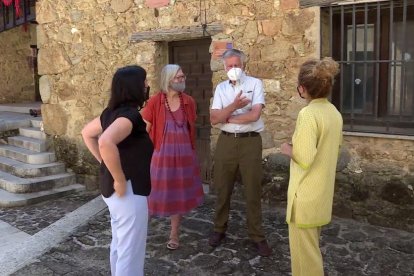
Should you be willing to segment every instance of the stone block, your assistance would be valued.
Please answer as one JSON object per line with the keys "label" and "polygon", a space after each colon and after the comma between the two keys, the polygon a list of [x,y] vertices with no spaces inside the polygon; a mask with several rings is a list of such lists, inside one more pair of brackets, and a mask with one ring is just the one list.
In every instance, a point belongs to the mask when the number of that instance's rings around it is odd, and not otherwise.
{"label": "stone block", "polygon": [[73,10],[71,11],[70,12],[70,18],[73,23],[76,23],[81,21],[83,17],[83,12],[77,10]]}
{"label": "stone block", "polygon": [[277,154],[270,154],[267,158],[269,166],[276,167],[283,167],[288,168],[290,165],[290,158],[280,153],[275,153]]}
{"label": "stone block", "polygon": [[131,0],[112,0],[111,3],[111,8],[115,11],[113,12],[121,13],[125,12],[130,9],[133,3],[133,1]]}
{"label": "stone block", "polygon": [[271,79],[264,79],[263,82],[264,89],[266,93],[270,93],[272,94],[280,92],[281,89],[280,82],[279,80]]}
{"label": "stone block", "polygon": [[262,61],[275,61],[284,60],[292,56],[293,56],[293,54],[292,47],[290,42],[279,39],[280,40],[275,40],[274,44],[270,45],[267,45],[262,48],[261,53]]}
{"label": "stone block", "polygon": [[41,76],[39,80],[39,87],[41,98],[43,103],[49,103],[51,92],[51,84],[47,75],[43,76]]}
{"label": "stone block", "polygon": [[279,19],[272,19],[270,20],[264,20],[260,21],[262,30],[262,33],[267,36],[274,36],[280,32],[281,31],[282,21]]}
{"label": "stone block", "polygon": [[256,21],[248,21],[244,30],[244,33],[243,38],[246,39],[256,39],[258,35],[258,30]]}
{"label": "stone block", "polygon": [[76,93],[75,93],[77,90],[75,86],[70,83],[62,81],[56,85],[55,91],[56,89],[56,94],[59,98],[59,99],[64,101],[71,100],[76,98]]}
{"label": "stone block", "polygon": [[154,58],[154,57],[153,53],[147,52],[139,52],[136,56],[136,60],[137,64],[147,64],[152,62]]}
{"label": "stone block", "polygon": [[52,3],[56,1],[47,0],[43,0],[45,1],[40,1],[36,3],[36,21],[40,24],[44,24],[53,22],[58,19],[57,18],[56,7]]}
{"label": "stone block", "polygon": [[246,70],[251,76],[263,79],[271,79],[276,78],[278,77],[278,73],[279,67],[277,63],[273,62],[249,62],[247,65]]}
{"label": "stone block", "polygon": [[2,50],[0,53],[0,69],[1,67],[0,80],[1,85],[0,92],[0,103],[21,102],[30,101],[34,101],[34,89],[32,88],[34,84],[32,68],[33,68],[33,64],[32,51],[30,47],[32,40],[29,32],[25,33],[24,34],[20,28],[15,28],[1,33],[0,46]]}
{"label": "stone block", "polygon": [[39,75],[48,75],[46,74],[52,75],[65,72],[71,68],[70,60],[66,52],[62,46],[53,46],[55,47],[42,48],[39,50],[38,57],[38,71]]}
{"label": "stone block", "polygon": [[43,121],[44,121],[44,129],[47,134],[54,135],[62,135],[66,133],[67,124],[68,116],[67,116],[65,111],[60,105],[56,104],[43,104],[41,109]]}
{"label": "stone block", "polygon": [[389,202],[391,202],[398,205],[409,205],[414,203],[414,198],[412,190],[409,189],[405,184],[398,182],[390,182],[383,186],[381,193],[381,198]]}
{"label": "stone block", "polygon": [[291,89],[284,84],[282,88],[281,86],[281,82],[279,80],[271,79],[265,79],[267,80],[263,80],[265,92],[268,94],[266,95],[272,96],[272,100],[281,101],[287,101],[294,95],[291,93],[295,90]]}
{"label": "stone block", "polygon": [[224,69],[223,61],[220,59],[211,59],[210,64],[211,71],[216,72]]}
{"label": "stone block", "polygon": [[42,26],[43,25],[37,25],[36,27],[36,31],[37,39],[36,37],[37,42],[37,46],[38,48],[42,48],[46,43],[47,41],[47,37],[45,32]]}
{"label": "stone block", "polygon": [[280,8],[283,10],[298,9],[299,7],[299,0],[280,0]]}
{"label": "stone block", "polygon": [[112,14],[110,15],[108,15],[104,17],[104,22],[106,27],[110,28],[116,25],[117,24],[116,19]]}
{"label": "stone block", "polygon": [[261,46],[252,46],[251,48],[250,46],[249,55],[249,60],[254,61],[259,61],[261,59],[260,54],[260,52]]}
{"label": "stone block", "polygon": [[274,142],[272,133],[270,131],[264,130],[264,131],[259,134],[261,134],[262,142],[262,147],[263,149],[267,149],[275,147],[275,143]]}
{"label": "stone block", "polygon": [[61,26],[59,29],[58,33],[56,37],[56,40],[62,42],[66,43],[70,43],[72,42],[73,34],[72,34],[70,26],[66,26]]}
{"label": "stone block", "polygon": [[[263,19],[268,18],[270,14],[274,14],[274,3],[272,3],[277,1],[254,1],[254,4],[252,5],[252,9],[254,16],[255,14],[256,19]],[[254,6],[254,10],[253,8]]]}
{"label": "stone block", "polygon": [[315,13],[311,11],[303,10],[302,10],[298,13],[288,13],[284,18],[282,25],[282,31],[283,35],[288,36],[303,36],[306,30],[310,28],[314,22],[315,18]]}

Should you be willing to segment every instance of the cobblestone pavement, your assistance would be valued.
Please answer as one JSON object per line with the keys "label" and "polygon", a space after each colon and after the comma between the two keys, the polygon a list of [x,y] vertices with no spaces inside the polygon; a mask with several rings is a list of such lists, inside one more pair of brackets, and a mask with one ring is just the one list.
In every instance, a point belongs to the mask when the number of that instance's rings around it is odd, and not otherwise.
{"label": "cobblestone pavement", "polygon": [[[263,214],[265,232],[274,251],[271,257],[265,258],[256,256],[246,233],[244,212],[245,206],[243,202],[233,201],[230,221],[227,236],[223,244],[214,250],[207,245],[207,237],[211,230],[214,197],[208,196],[204,205],[191,212],[184,221],[180,241],[180,248],[175,251],[168,251],[165,246],[169,231],[169,221],[165,219],[152,219],[150,223],[145,274],[158,276],[171,275],[290,275],[290,267],[287,226],[284,221],[284,209],[271,206],[264,206]],[[322,230],[321,244],[324,260],[326,275],[414,275],[414,233],[362,224],[352,220],[334,219],[332,223]],[[16,276],[27,275],[109,275],[109,245],[111,237],[108,212],[104,211],[63,242],[39,258],[33,263],[12,274]]]}
{"label": "cobblestone pavement", "polygon": [[60,198],[22,207],[0,208],[0,220],[4,221],[11,225],[28,234],[32,235],[45,228],[61,218],[68,213],[73,211],[98,195],[97,191],[81,191]]}

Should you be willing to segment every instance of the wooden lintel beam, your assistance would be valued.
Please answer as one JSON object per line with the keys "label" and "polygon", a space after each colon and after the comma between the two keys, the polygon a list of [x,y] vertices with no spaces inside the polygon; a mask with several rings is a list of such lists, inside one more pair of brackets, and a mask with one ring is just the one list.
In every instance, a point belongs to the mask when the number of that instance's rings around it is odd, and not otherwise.
{"label": "wooden lintel beam", "polygon": [[219,33],[223,31],[222,25],[218,24],[207,24],[205,29],[203,26],[195,26],[178,28],[164,29],[159,29],[148,31],[138,32],[131,35],[130,42],[151,41],[175,41],[179,40],[197,38],[204,37],[208,37]]}

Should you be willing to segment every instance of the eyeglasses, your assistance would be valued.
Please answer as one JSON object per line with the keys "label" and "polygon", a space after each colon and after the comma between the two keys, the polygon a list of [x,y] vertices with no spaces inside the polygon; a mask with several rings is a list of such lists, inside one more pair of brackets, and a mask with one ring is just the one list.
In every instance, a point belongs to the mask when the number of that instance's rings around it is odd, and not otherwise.
{"label": "eyeglasses", "polygon": [[187,80],[186,79],[186,76],[184,75],[180,75],[182,76],[178,76],[174,77],[174,80],[183,81]]}

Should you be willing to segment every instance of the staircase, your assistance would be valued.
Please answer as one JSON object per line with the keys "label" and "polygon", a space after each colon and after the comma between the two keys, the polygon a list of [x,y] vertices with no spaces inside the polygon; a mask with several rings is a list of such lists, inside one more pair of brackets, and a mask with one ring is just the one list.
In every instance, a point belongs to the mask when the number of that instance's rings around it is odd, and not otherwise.
{"label": "staircase", "polygon": [[[34,203],[48,199],[58,197],[84,189],[84,185],[76,184],[76,177],[74,173],[67,172],[63,163],[56,161],[56,156],[49,144],[45,134],[41,129],[41,118],[28,116],[27,120],[29,120],[28,126],[18,127],[19,135],[7,138],[7,143],[0,145],[0,207],[6,207],[21,206]],[[0,118],[5,117],[3,112],[0,112]]]}

